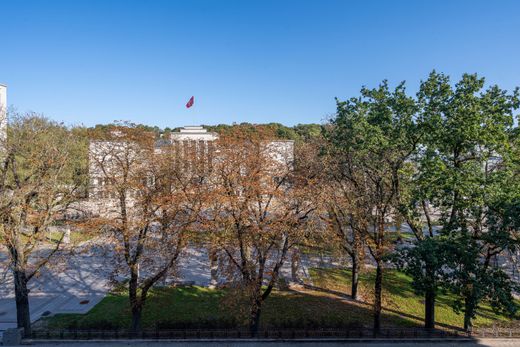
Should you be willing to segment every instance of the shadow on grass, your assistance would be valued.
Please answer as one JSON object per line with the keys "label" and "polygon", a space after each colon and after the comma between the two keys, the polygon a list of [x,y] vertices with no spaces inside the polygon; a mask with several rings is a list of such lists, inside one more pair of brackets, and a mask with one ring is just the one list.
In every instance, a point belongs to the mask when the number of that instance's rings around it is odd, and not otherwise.
{"label": "shadow on grass", "polygon": [[[372,304],[368,303],[358,300],[354,300],[348,295],[337,291],[310,285],[306,284],[305,283],[304,288],[319,292],[330,294],[338,297],[338,299],[346,300],[354,302],[368,307],[370,311],[370,314],[372,314]],[[400,317],[410,318],[414,324],[412,326],[422,326],[423,322],[423,317],[421,317],[391,308],[385,307],[383,311],[394,313]],[[453,330],[458,330],[463,331],[460,327],[448,324],[440,323],[437,322],[437,326]],[[395,316],[391,315],[389,320],[394,320]],[[384,313],[382,319],[385,320]]]}
{"label": "shadow on grass", "polygon": [[[387,303],[383,305],[385,311],[414,320],[422,326],[424,319],[422,313],[424,309],[424,302],[423,298],[415,293],[412,286],[412,279],[406,275],[393,269],[388,269],[384,271],[383,283],[384,301],[386,296]],[[349,269],[322,269],[314,268],[309,271],[314,282],[314,289],[333,294],[342,298],[349,297],[351,272]],[[462,315],[454,313],[451,307],[455,298],[448,293],[438,295],[436,308],[437,326],[448,329],[462,330]],[[495,323],[496,321],[508,324],[515,324],[516,321],[508,321],[505,317],[497,315],[485,302],[477,311],[477,316],[481,321],[481,326],[488,326]],[[366,270],[360,274],[360,285],[361,291],[368,289],[366,295],[374,295],[370,290],[373,285],[375,277],[375,271]]]}
{"label": "shadow on grass", "polygon": [[[372,326],[372,308],[359,302],[340,300],[334,293],[323,293],[318,291],[298,292],[289,290],[287,291],[274,291],[264,303],[262,310],[261,329],[317,329],[338,328],[345,329],[368,328]],[[215,290],[198,287],[179,287],[175,288],[153,288],[143,310],[143,327],[153,329],[157,327],[162,329],[215,328],[241,328],[245,326],[245,321],[239,312],[227,306],[223,299],[229,300],[225,290]],[[48,329],[125,329],[130,326],[131,316],[127,294],[119,293],[109,295],[85,315],[58,315],[44,319]],[[387,327],[415,327],[419,325],[411,319],[383,313],[383,324]]]}
{"label": "shadow on grass", "polygon": [[[337,295],[328,291],[308,290],[304,292],[289,290],[281,292],[277,292],[265,302],[264,315],[262,319],[262,326],[267,329],[290,328],[321,329],[333,328],[344,329],[371,328],[373,319],[372,307],[363,303],[343,297],[339,301]],[[391,328],[408,327],[420,327],[417,323],[407,318],[383,313],[382,318],[383,326]]]}
{"label": "shadow on grass", "polygon": [[[403,274],[394,270],[385,270],[383,277],[383,288],[387,293],[404,298],[415,298],[417,297],[412,288],[410,278]],[[319,283],[323,283],[329,285],[334,284],[344,288],[345,293],[342,294],[349,296],[351,288],[350,287],[351,269],[319,269],[315,268],[310,271],[313,278],[315,280]],[[375,272],[370,270],[366,270],[361,272],[359,276],[360,280],[360,287],[368,283],[371,287],[375,280]]]}
{"label": "shadow on grass", "polygon": [[334,290],[326,288],[316,286],[304,283],[303,286],[306,289],[308,289],[325,293],[331,294],[339,297],[343,299],[347,300],[358,301],[353,299],[352,299],[351,295],[346,294],[339,291]]}

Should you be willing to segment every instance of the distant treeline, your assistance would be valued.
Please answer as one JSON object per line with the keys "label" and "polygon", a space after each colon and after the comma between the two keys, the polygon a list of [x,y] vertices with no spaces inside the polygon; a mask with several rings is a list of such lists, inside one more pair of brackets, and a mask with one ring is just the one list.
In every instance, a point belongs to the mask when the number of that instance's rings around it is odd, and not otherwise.
{"label": "distant treeline", "polygon": [[[322,125],[314,123],[308,124],[298,124],[291,127],[278,123],[254,124],[245,122],[243,123],[235,123],[231,125],[227,124],[209,125],[202,125],[209,131],[220,133],[226,132],[226,131],[238,126],[245,128],[250,128],[251,132],[260,131],[267,131],[272,133],[281,139],[300,141],[306,141],[316,137],[321,134]],[[163,129],[159,127],[139,124],[137,127],[155,133],[157,138],[166,137],[172,132],[180,131],[181,127],[175,127],[173,128],[167,127]],[[97,124],[94,128],[98,130],[110,129],[118,124]]]}

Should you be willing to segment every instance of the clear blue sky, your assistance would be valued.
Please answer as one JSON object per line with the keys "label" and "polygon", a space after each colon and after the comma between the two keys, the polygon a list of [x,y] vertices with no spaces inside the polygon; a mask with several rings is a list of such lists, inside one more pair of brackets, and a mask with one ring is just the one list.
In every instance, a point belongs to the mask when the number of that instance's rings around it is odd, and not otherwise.
{"label": "clear blue sky", "polygon": [[[423,1],[273,0],[252,1],[200,0],[180,1],[82,0],[46,1],[2,0],[0,4],[0,83],[8,85],[9,103],[22,112],[32,110],[66,123],[91,125],[120,119],[164,127],[191,124],[210,124],[240,122],[279,122],[289,125],[300,123],[319,122],[335,111],[334,96],[342,99],[356,95],[362,85],[373,86],[386,77],[393,84],[405,79],[412,93],[433,68],[459,78],[463,72],[479,72],[489,82],[510,90],[520,84],[520,1]],[[187,110],[184,105],[192,94],[195,98],[194,108]]]}

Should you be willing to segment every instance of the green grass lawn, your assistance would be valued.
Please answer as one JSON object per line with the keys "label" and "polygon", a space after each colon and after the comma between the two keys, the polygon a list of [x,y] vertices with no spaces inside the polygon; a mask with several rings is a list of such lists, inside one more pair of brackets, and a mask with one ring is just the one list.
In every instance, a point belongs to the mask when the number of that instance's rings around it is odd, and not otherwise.
{"label": "green grass lawn", "polygon": [[[353,301],[344,295],[350,293],[350,271],[337,269],[310,269],[315,289],[287,290],[275,290],[265,302],[262,311],[261,328],[331,328],[354,329],[362,327],[370,328],[372,324],[372,308],[369,302]],[[235,328],[246,325],[245,312],[239,309],[241,305],[230,305],[236,294],[220,289],[211,289],[195,286],[193,287],[164,287],[151,290],[143,312],[143,327],[148,328],[176,329],[189,328]],[[131,320],[128,297],[124,291],[116,291],[105,298],[89,312],[83,315],[61,314],[43,319],[42,324],[52,329],[101,329],[128,328]],[[384,276],[384,308],[382,319],[382,327],[422,327],[423,309],[422,298],[415,295],[411,287],[411,279],[404,274],[388,269]],[[452,298],[447,295],[441,295],[438,300],[436,315],[438,322],[446,328],[460,328],[462,324],[462,316],[454,313],[448,304]],[[475,322],[476,326],[491,325],[495,321],[507,323],[509,319],[494,314],[489,307],[483,306]],[[374,272],[368,271],[361,275],[361,297],[370,298]]]}
{"label": "green grass lawn", "polygon": [[[70,234],[70,242],[74,244],[78,244],[82,242],[86,241],[92,238],[92,235],[79,231],[72,231]],[[47,234],[49,235],[47,236],[49,241],[55,243],[61,240],[63,236],[63,232],[59,231],[53,231]]]}
{"label": "green grass lawn", "polygon": [[[424,307],[423,298],[415,294],[412,288],[412,279],[408,276],[395,270],[385,270],[383,280],[383,301],[384,311],[392,320],[395,317],[409,317],[411,320],[400,321],[408,325],[410,323],[417,324],[421,324],[424,316]],[[351,295],[351,271],[344,269],[311,269],[310,272],[314,285],[318,287]],[[463,315],[455,313],[449,305],[455,298],[449,294],[444,294],[437,297],[436,314],[436,320],[439,325],[451,328],[459,328],[463,326]],[[508,324],[512,321],[506,317],[495,314],[489,305],[485,304],[479,309],[477,318],[473,321],[475,326],[488,326],[494,323],[503,324]],[[366,299],[369,301],[373,291],[374,278],[375,274],[373,270],[366,270],[360,276],[360,284],[361,300]]]}
{"label": "green grass lawn", "polygon": [[[234,328],[246,325],[244,317],[239,310],[228,305],[229,297],[224,290],[195,287],[155,288],[151,292],[143,312],[143,327],[155,329],[157,322],[161,328]],[[333,294],[316,291],[297,292],[298,291],[274,291],[264,303],[261,321],[261,328],[294,328],[298,327],[317,328],[346,328],[371,327],[371,309],[365,305],[341,300]],[[43,319],[43,324],[52,329],[76,328],[81,329],[98,329],[129,328],[131,318],[127,294],[121,293],[111,293],[85,315],[73,314],[61,314]],[[406,325],[407,318],[395,317],[386,321],[392,326],[401,326]]]}
{"label": "green grass lawn", "polygon": [[406,241],[412,241],[416,239],[413,233],[405,232],[392,232],[385,236],[389,242],[395,242],[399,239]]}

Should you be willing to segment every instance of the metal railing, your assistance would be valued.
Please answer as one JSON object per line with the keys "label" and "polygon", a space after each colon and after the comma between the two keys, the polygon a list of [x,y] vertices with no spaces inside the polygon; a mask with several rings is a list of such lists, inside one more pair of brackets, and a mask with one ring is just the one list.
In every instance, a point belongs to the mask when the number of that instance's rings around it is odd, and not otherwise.
{"label": "metal railing", "polygon": [[98,339],[107,340],[130,339],[245,339],[255,338],[262,339],[361,339],[368,338],[407,339],[435,338],[520,338],[520,329],[510,328],[484,328],[474,329],[470,334],[459,330],[448,330],[438,329],[430,330],[418,328],[383,328],[377,334],[371,329],[357,329],[353,330],[345,329],[262,329],[254,336],[249,330],[243,329],[173,329],[169,330],[155,329],[145,329],[137,333],[132,331],[119,329],[115,330],[61,330],[39,329],[33,330],[30,338],[37,340],[87,340]]}

